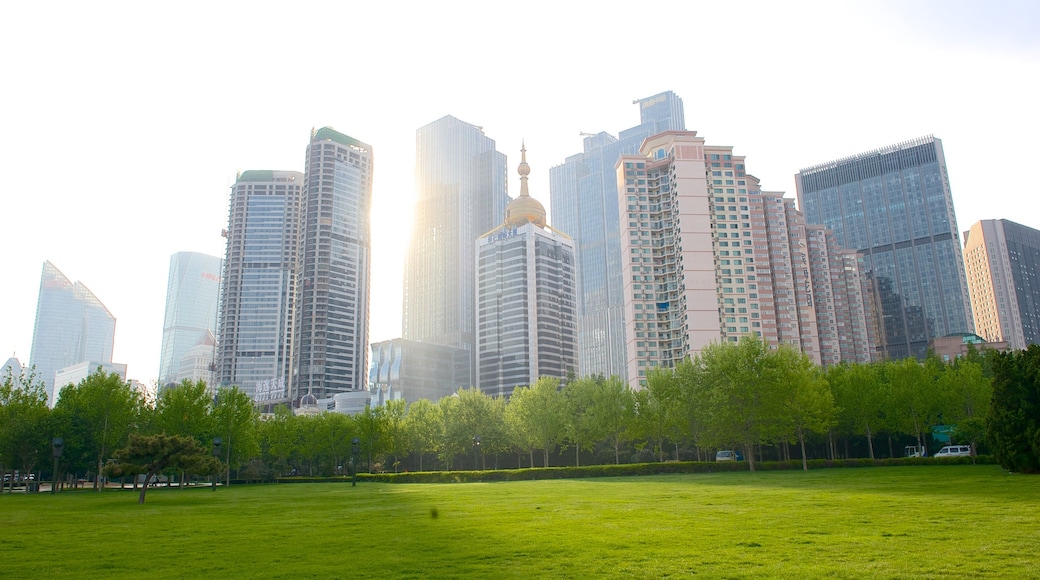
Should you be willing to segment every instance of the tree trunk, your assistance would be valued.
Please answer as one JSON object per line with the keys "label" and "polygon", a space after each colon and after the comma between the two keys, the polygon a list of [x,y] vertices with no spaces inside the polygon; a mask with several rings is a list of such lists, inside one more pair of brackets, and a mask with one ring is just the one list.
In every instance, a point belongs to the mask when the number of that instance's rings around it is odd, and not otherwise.
{"label": "tree trunk", "polygon": [[616,439],[614,443],[615,457],[615,464],[617,465],[620,463],[619,458],[619,443]]}
{"label": "tree trunk", "polygon": [[755,465],[755,456],[754,458],[755,449],[753,444],[745,444],[745,454],[747,458],[749,465],[749,472],[756,472]]}
{"label": "tree trunk", "polygon": [[807,471],[807,459],[805,445],[804,432],[801,426],[799,426],[797,432],[798,430],[798,435],[801,451],[803,471]]}
{"label": "tree trunk", "polygon": [[889,457],[893,458],[895,457],[892,445],[892,437],[891,433],[888,433],[887,440],[888,441]]}
{"label": "tree trunk", "polygon": [[829,457],[832,462],[835,458],[835,453],[833,435],[833,430],[828,429],[828,445]]}
{"label": "tree trunk", "polygon": [[575,447],[575,457],[576,461],[575,465],[576,467],[580,467],[580,445],[576,444]]}
{"label": "tree trunk", "polygon": [[547,468],[548,467],[548,463],[549,451],[548,445],[546,445],[543,451],[543,467]]}
{"label": "tree trunk", "polygon": [[146,476],[144,483],[141,487],[138,502],[139,505],[145,503],[145,495],[151,478],[155,476],[157,472],[149,472]]}
{"label": "tree trunk", "polygon": [[866,433],[868,441],[869,456],[872,461],[876,460],[875,455],[872,439],[872,434],[869,423],[868,421],[865,426],[866,426]]}

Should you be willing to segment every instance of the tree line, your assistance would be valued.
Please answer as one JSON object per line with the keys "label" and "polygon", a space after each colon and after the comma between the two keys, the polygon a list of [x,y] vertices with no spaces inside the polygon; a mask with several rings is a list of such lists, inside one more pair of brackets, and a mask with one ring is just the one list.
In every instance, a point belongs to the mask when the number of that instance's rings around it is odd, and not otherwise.
{"label": "tree line", "polygon": [[[633,391],[617,377],[580,377],[561,383],[549,377],[516,389],[508,400],[489,396],[472,387],[438,401],[392,402],[351,416],[334,413],[298,416],[285,406],[262,418],[247,395],[236,387],[212,390],[200,380],[162,389],[151,403],[115,375],[99,372],[63,390],[55,407],[48,410],[43,386],[31,375],[5,376],[0,391],[0,469],[19,469],[24,473],[49,469],[52,437],[64,438],[61,470],[93,479],[133,434],[191,437],[207,450],[220,438],[219,457],[226,469],[224,476],[256,481],[286,475],[326,476],[348,473],[355,459],[362,469],[383,471],[556,466],[672,460],[712,460],[716,449],[739,449],[753,471],[757,461],[820,458],[901,456],[906,443],[936,449],[931,432],[936,425],[950,425],[952,442],[990,449],[1007,468],[1040,472],[1040,403],[1040,346],[1012,353],[975,352],[947,363],[933,356],[922,362],[912,359],[818,368],[805,354],[786,346],[771,348],[758,339],[746,338],[735,344],[714,344],[672,369],[651,369],[645,390]],[[351,442],[356,437],[360,443],[356,458]]]}

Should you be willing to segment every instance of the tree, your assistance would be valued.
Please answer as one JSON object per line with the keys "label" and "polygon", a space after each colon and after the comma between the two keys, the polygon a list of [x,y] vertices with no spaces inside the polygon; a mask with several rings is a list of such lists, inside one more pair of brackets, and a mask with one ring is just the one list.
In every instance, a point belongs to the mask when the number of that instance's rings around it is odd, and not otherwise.
{"label": "tree", "polygon": [[223,443],[224,459],[228,469],[226,483],[230,483],[230,471],[233,465],[236,469],[256,456],[259,449],[257,443],[255,426],[258,414],[251,398],[237,386],[219,389],[215,395],[212,415],[214,422],[214,436],[222,438]]}
{"label": "tree", "polygon": [[788,406],[791,391],[782,379],[781,359],[771,353],[767,345],[758,337],[744,337],[736,344],[713,343],[704,348],[698,357],[702,369],[705,386],[701,402],[704,414],[706,443],[716,447],[724,447],[733,444],[743,444],[750,471],[755,471],[754,446],[778,440],[790,431]]}
{"label": "tree", "polygon": [[[129,434],[136,430],[143,406],[142,397],[115,373],[107,374],[100,367],[77,385],[69,385],[61,390],[61,395],[54,407],[54,415],[59,434],[65,441],[65,457],[73,468],[100,474],[103,464],[113,450],[125,445]],[[95,488],[100,490],[99,480],[95,479]]]}
{"label": "tree", "polygon": [[635,393],[636,420],[634,425],[635,431],[651,445],[659,461],[664,461],[664,442],[670,438],[678,445],[679,439],[687,432],[685,418],[684,407],[680,381],[672,369],[656,368],[647,373],[647,389]]}
{"label": "tree", "polygon": [[598,439],[592,415],[590,414],[596,391],[605,379],[601,376],[579,378],[568,382],[561,394],[564,413],[563,427],[566,441],[573,445],[575,450],[575,466],[580,466],[580,453],[583,448],[587,449],[592,447]]}
{"label": "tree", "polygon": [[0,381],[0,474],[5,472],[5,466],[18,468],[24,473],[30,473],[50,455],[50,441],[52,436],[51,413],[47,405],[47,396],[43,382],[36,379],[34,371],[14,377],[9,366]]}
{"label": "tree", "polygon": [[885,375],[891,388],[893,409],[893,426],[900,432],[913,435],[921,446],[927,446],[926,432],[937,421],[941,411],[937,380],[942,363],[932,358],[923,363],[911,358],[898,361],[888,361],[885,365]]}
{"label": "tree", "polygon": [[506,449],[506,442],[504,416],[505,403],[503,399],[491,397],[476,388],[459,389],[454,395],[442,399],[436,404],[441,414],[442,431],[438,450],[447,468],[450,469],[456,456],[469,453],[474,444],[474,437],[481,437],[480,455]]}
{"label": "tree", "polygon": [[1026,473],[1040,473],[1040,346],[1031,344],[1027,350],[1001,354],[992,359],[994,375],[992,399],[987,420],[987,438],[997,460],[1002,467],[1011,471]]}
{"label": "tree", "polygon": [[830,387],[838,413],[839,422],[852,435],[861,435],[867,438],[869,456],[872,460],[876,458],[873,442],[873,438],[876,432],[883,428],[884,412],[884,402],[887,397],[877,364],[840,364],[826,370],[826,379]]}
{"label": "tree", "polygon": [[155,422],[155,431],[173,435],[190,436],[202,443],[208,443],[213,437],[215,426],[212,414],[213,398],[206,383],[202,380],[194,381],[186,379],[178,385],[165,387],[159,391],[155,408],[156,413]]}
{"label": "tree", "polygon": [[591,422],[590,432],[597,434],[596,440],[603,440],[614,450],[615,464],[620,463],[620,446],[629,440],[633,431],[633,424],[635,417],[635,399],[632,392],[625,383],[618,376],[613,376],[603,382],[597,381],[598,388],[595,392],[587,412]]}
{"label": "tree", "polygon": [[290,472],[290,460],[294,455],[299,453],[301,446],[300,418],[296,417],[286,405],[278,405],[274,410],[273,416],[258,424],[261,446],[265,456],[269,459],[276,474],[285,474]]}
{"label": "tree", "polygon": [[427,399],[419,399],[408,406],[404,421],[404,425],[408,448],[418,454],[419,462],[419,470],[423,471],[423,459],[424,455],[436,449],[436,434],[442,432],[443,428],[439,422],[439,415],[433,402]]}
{"label": "tree", "polygon": [[[548,467],[549,454],[563,439],[565,422],[563,413],[564,409],[562,397],[559,391],[559,379],[543,377],[529,387],[516,387],[505,409],[506,420],[517,431],[519,439],[534,448],[541,448],[543,452],[543,467]],[[511,422],[508,417],[514,418]]]}
{"label": "tree", "polygon": [[955,425],[953,436],[957,441],[970,443],[973,457],[976,453],[978,443],[985,438],[985,418],[988,413],[993,391],[992,380],[985,376],[981,356],[971,358],[956,359],[946,370],[940,380],[943,386],[942,391],[946,396],[943,402],[943,415],[946,421]]}
{"label": "tree", "polygon": [[837,412],[829,386],[816,366],[805,353],[786,345],[781,345],[772,355],[778,359],[779,384],[781,389],[787,392],[786,420],[794,428],[800,447],[803,470],[808,471],[805,443],[805,432],[826,433],[836,422]]}
{"label": "tree", "polygon": [[146,436],[131,434],[125,447],[116,451],[112,461],[105,466],[104,473],[109,477],[121,477],[127,475],[145,474],[144,484],[141,488],[138,504],[144,504],[146,492],[153,477],[167,470],[175,470],[198,474],[217,474],[221,467],[220,462],[193,437],[161,434]]}

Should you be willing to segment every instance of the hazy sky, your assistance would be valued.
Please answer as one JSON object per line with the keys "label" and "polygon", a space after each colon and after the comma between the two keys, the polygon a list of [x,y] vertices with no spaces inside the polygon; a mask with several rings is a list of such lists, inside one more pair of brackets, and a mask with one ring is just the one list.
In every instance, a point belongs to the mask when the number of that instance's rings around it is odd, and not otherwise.
{"label": "hazy sky", "polygon": [[960,230],[980,219],[1006,218],[1040,229],[1040,208],[1031,170],[1040,156],[1040,119],[1036,107],[1040,85],[1040,3],[1032,2],[599,2],[210,2],[202,3],[16,2],[0,10],[0,187],[4,264],[0,289],[0,362],[12,353],[28,364],[42,264],[46,259],[93,291],[117,318],[114,361],[128,364],[128,377],[151,384],[158,371],[169,257],[180,250],[223,256],[229,189],[239,171],[254,169],[302,170],[310,128],[328,125],[375,147],[371,341],[400,336],[402,260],[414,195],[414,130],[447,114],[480,126],[509,158],[511,194],[517,194],[520,140],[527,140],[531,193],[549,208],[548,171],[582,149],[579,132],[618,131],[639,123],[633,100],[671,89],[684,99],[687,125],[713,144],[733,145],[766,190],[794,192],[793,174],[805,167],[932,133],[943,140]]}

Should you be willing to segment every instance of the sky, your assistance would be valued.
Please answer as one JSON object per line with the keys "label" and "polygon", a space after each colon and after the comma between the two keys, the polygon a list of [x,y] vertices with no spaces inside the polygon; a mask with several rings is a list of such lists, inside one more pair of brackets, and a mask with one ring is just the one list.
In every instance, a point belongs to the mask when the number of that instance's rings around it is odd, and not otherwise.
{"label": "sky", "polygon": [[0,361],[12,355],[29,363],[42,265],[46,260],[91,289],[117,318],[113,361],[128,364],[128,378],[151,384],[157,377],[170,258],[175,252],[194,251],[223,257],[229,190],[239,172],[252,169],[301,170],[311,128],[329,126],[374,146],[370,341],[400,337],[403,262],[414,200],[415,130],[447,114],[479,126],[508,155],[510,194],[519,193],[519,148],[526,142],[531,194],[549,208],[548,170],[582,149],[581,132],[616,132],[639,124],[635,100],[672,89],[684,100],[687,127],[715,145],[732,145],[765,189],[795,195],[793,175],[802,168],[930,134],[942,139],[960,231],[983,219],[1008,219],[1040,229],[1040,206],[1029,170],[1040,157],[1040,118],[1036,106],[1040,77],[1040,3],[1028,1],[804,2],[597,2],[179,2],[19,2],[4,6],[0,26],[0,204],[3,268],[0,283]]}

